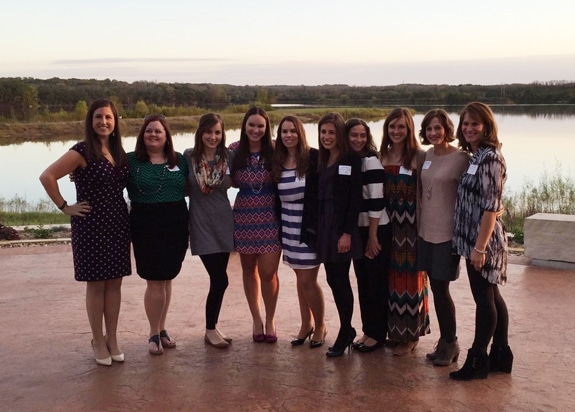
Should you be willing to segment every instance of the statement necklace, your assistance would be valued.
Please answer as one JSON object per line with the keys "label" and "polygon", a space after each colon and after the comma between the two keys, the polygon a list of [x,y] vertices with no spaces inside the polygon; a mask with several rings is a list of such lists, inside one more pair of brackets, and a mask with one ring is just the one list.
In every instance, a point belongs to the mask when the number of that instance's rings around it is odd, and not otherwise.
{"label": "statement necklace", "polygon": [[[259,153],[254,153],[253,156],[255,157],[256,161],[256,166],[253,165],[254,162],[250,162],[253,164],[250,167],[250,172],[255,173],[253,174],[257,177],[259,173],[259,172],[264,170],[263,163],[260,158],[260,157]],[[263,180],[260,180],[258,185],[254,186],[251,181],[248,181],[249,186],[253,193],[257,195],[261,192],[263,188],[264,182]]]}
{"label": "statement necklace", "polygon": [[154,191],[147,192],[143,191],[138,182],[139,182],[140,178],[139,177],[140,166],[139,165],[136,169],[136,176],[135,180],[136,186],[139,192],[144,195],[147,195],[155,193],[159,193],[162,189],[165,180],[166,172],[167,168],[168,170],[168,166],[166,163],[162,168],[162,173],[160,181],[158,188]]}

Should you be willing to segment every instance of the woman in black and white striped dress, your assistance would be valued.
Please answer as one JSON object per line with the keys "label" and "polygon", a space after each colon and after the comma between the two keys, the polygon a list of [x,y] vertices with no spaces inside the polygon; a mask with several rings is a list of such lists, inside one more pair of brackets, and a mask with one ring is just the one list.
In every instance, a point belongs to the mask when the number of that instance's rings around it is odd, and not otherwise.
{"label": "woman in black and white striped dress", "polygon": [[295,271],[297,279],[297,290],[302,323],[297,336],[290,342],[295,346],[302,345],[309,337],[311,349],[322,346],[325,340],[326,330],[324,322],[324,301],[322,289],[317,281],[318,272],[320,263],[315,251],[315,245],[317,229],[317,189],[318,185],[317,170],[318,151],[308,147],[304,128],[300,120],[293,116],[286,116],[279,122],[272,172],[277,184],[281,207],[281,218],[283,262]]}

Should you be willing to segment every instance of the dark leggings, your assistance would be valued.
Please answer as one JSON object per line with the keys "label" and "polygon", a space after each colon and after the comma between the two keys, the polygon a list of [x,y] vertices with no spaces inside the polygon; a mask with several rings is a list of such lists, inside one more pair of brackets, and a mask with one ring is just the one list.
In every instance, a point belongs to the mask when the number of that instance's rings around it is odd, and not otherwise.
{"label": "dark leggings", "polygon": [[[387,336],[388,318],[388,299],[389,295],[388,276],[390,259],[391,243],[391,225],[383,225],[378,227],[378,240],[383,248],[378,255],[372,259],[365,257],[353,260],[354,269],[357,279],[359,303],[362,322],[362,327],[364,334],[379,342],[383,342]],[[360,227],[360,235],[362,239],[364,250],[366,246],[368,237],[368,227]]]}
{"label": "dark leggings", "polygon": [[338,313],[340,321],[340,330],[346,332],[352,328],[351,324],[352,320],[354,300],[353,292],[351,286],[349,272],[351,260],[335,262],[326,262],[324,265],[328,284],[331,288]]}
{"label": "dark leggings", "polygon": [[215,254],[199,255],[210,277],[210,287],[206,302],[205,312],[206,322],[206,329],[212,330],[216,328],[225,291],[228,285],[227,267],[230,253],[213,253]]}
{"label": "dark leggings", "polygon": [[455,306],[449,291],[450,281],[438,280],[433,278],[431,273],[428,272],[431,287],[433,295],[435,309],[438,320],[441,338],[448,343],[452,343],[456,338],[456,317]]}
{"label": "dark leggings", "polygon": [[508,345],[508,312],[506,304],[501,295],[497,284],[489,283],[486,279],[481,276],[481,272],[475,270],[472,264],[467,259],[466,264],[472,293],[476,304],[475,335],[472,348],[482,352],[486,352],[488,347],[489,342],[493,336],[493,345],[500,347]]}

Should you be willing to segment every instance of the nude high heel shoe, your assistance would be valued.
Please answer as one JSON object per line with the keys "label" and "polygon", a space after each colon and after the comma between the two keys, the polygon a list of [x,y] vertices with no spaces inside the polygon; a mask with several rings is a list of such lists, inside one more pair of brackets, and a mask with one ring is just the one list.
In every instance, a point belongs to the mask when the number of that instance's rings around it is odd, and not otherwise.
{"label": "nude high heel shoe", "polygon": [[[111,356],[112,361],[116,362],[120,362],[120,363],[125,361],[125,358],[124,353],[117,354],[115,355],[110,352]],[[106,341],[108,347],[107,339],[107,336],[105,334],[104,338]],[[108,349],[110,351],[109,346]]]}
{"label": "nude high heel shoe", "polygon": [[109,357],[99,359],[96,357],[94,344],[92,339],[91,344],[92,348],[94,352],[94,356],[97,364],[100,365],[107,366],[111,366],[112,364],[112,360],[111,356],[107,356]]}

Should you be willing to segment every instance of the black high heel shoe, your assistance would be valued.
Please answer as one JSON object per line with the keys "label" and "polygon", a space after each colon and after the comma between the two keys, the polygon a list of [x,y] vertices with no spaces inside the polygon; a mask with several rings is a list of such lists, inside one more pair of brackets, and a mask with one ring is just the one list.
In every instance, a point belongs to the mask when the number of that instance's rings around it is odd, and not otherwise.
{"label": "black high heel shoe", "polygon": [[384,345],[383,341],[376,341],[376,343],[372,345],[367,345],[363,343],[354,348],[355,349],[360,352],[365,353],[369,353],[374,351],[384,346]]}
{"label": "black high heel shoe", "polygon": [[326,356],[332,358],[337,357],[341,357],[344,353],[346,349],[350,352],[352,343],[356,336],[356,332],[354,328],[352,328],[345,332],[340,331],[336,340],[335,344],[330,348],[326,354]]}
{"label": "black high heel shoe", "polygon": [[322,339],[319,341],[311,340],[311,337],[310,340],[310,348],[312,349],[320,347],[325,343],[325,338],[327,334],[327,329],[325,329],[324,332]]}
{"label": "black high heel shoe", "polygon": [[311,335],[313,334],[314,330],[312,327],[311,329],[306,335],[304,338],[296,338],[291,341],[291,345],[295,346],[299,346],[304,344],[307,339],[310,338],[311,340]]}

